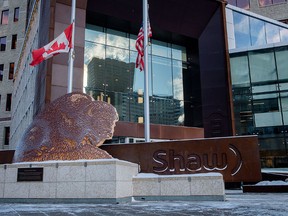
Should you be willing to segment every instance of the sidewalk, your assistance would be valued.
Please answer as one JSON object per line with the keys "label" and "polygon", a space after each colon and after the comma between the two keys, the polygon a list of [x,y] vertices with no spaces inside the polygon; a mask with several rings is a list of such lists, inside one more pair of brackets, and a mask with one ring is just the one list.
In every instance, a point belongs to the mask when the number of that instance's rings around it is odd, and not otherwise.
{"label": "sidewalk", "polygon": [[151,215],[182,216],[195,215],[212,216],[227,215],[264,216],[272,215],[283,216],[288,214],[288,193],[257,194],[243,193],[239,190],[226,190],[226,201],[222,201],[172,202],[134,202],[126,204],[43,204],[10,204],[0,203],[0,216],[74,216],[115,215],[124,216],[131,215],[136,216],[141,215],[146,216]]}

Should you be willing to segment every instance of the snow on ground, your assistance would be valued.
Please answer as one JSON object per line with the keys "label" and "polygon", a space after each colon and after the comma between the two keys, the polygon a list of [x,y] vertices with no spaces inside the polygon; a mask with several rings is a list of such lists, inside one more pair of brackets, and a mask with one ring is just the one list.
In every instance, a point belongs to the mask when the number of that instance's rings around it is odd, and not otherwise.
{"label": "snow on ground", "polygon": [[262,181],[256,184],[257,185],[261,185],[274,186],[279,185],[283,186],[281,185],[287,185],[288,187],[288,181],[275,180],[273,181]]}
{"label": "snow on ground", "polygon": [[171,216],[196,215],[210,216],[219,215],[239,215],[252,216],[263,215],[267,216],[271,215],[284,216],[288,216],[288,193],[264,193],[266,194],[258,193],[243,193],[239,190],[226,191],[226,201],[198,201],[184,202],[180,201],[174,202],[169,201],[159,202],[136,201],[131,203],[121,204],[41,204],[6,204],[0,203],[0,216],[22,216],[26,215],[45,216],[64,216],[72,215],[77,216],[108,215],[144,215],[167,215]]}

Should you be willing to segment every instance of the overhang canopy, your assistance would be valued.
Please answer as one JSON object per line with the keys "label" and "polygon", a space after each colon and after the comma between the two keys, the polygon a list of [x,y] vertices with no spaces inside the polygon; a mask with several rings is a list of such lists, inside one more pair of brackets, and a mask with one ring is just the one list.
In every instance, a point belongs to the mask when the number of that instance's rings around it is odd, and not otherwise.
{"label": "overhang canopy", "polygon": [[[181,35],[198,39],[217,9],[226,1],[212,0],[200,0],[196,1],[186,0],[157,0],[155,1],[149,0],[149,14],[151,26],[155,35],[161,36],[161,34],[166,34],[167,32],[180,34]],[[101,24],[105,23],[106,26],[112,28],[129,30],[132,33],[137,33],[142,22],[142,0],[88,0],[87,5],[87,22],[94,24]]]}

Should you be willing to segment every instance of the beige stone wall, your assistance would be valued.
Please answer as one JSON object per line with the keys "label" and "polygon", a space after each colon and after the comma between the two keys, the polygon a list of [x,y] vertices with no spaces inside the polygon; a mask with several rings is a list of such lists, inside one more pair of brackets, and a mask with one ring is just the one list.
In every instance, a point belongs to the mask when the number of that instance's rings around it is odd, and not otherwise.
{"label": "beige stone wall", "polygon": [[[0,83],[0,93],[1,97],[0,106],[0,149],[7,149],[10,147],[4,144],[4,127],[10,127],[11,121],[11,111],[6,111],[6,100],[7,94],[12,94],[13,90],[13,79],[9,79],[9,67],[10,63],[16,63],[19,58],[19,53],[22,46],[25,30],[27,10],[27,0],[0,0],[0,17],[3,10],[9,10],[9,17],[8,24],[4,25],[0,25],[0,37],[6,36],[6,51],[0,51],[0,64],[4,64],[4,70],[3,79]],[[16,49],[11,49],[12,35],[17,34],[17,42]],[[14,16],[14,9],[19,6],[19,18],[18,22],[13,22]]]}
{"label": "beige stone wall", "polygon": [[32,122],[33,116],[35,88],[35,74],[39,72],[37,67],[30,67],[29,64],[31,61],[31,50],[36,48],[38,45],[38,34],[40,14],[38,10],[40,5],[41,0],[36,2],[34,10],[32,13],[32,18],[29,23],[27,27],[27,31],[24,39],[24,43],[19,53],[19,58],[16,66],[15,73],[14,89],[12,97],[12,119],[10,131],[10,149],[15,149],[17,141],[21,138],[23,133],[28,126]]}
{"label": "beige stone wall", "polygon": [[263,7],[259,7],[259,0],[250,0],[250,11],[260,15],[268,17],[279,21],[288,19],[288,12],[287,14],[288,8],[288,2],[276,4],[268,6]]}
{"label": "beige stone wall", "polygon": [[[76,19],[75,38],[74,42],[75,46],[75,58],[74,63],[73,86],[73,91],[83,91],[83,84],[84,52],[85,31],[86,17],[86,10],[78,8],[76,10]],[[57,56],[53,57],[52,69],[51,90],[51,96],[50,100],[52,101],[63,95],[67,93],[68,71],[68,54],[62,54]],[[71,6],[59,3],[56,3],[55,12],[54,37],[54,38],[61,34],[66,27],[71,23]],[[62,14],[64,10],[67,13]]]}

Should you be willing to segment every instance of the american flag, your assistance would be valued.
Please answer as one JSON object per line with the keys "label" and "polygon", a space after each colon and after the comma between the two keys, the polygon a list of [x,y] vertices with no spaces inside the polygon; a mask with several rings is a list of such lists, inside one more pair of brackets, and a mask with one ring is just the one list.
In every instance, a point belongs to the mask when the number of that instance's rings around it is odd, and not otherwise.
{"label": "american flag", "polygon": [[[136,61],[136,68],[138,68],[139,66],[140,71],[144,70],[144,32],[143,25],[140,29],[137,37],[135,46],[138,53]],[[148,34],[148,38],[150,38],[152,37],[152,33],[151,28],[149,20],[147,24]]]}

